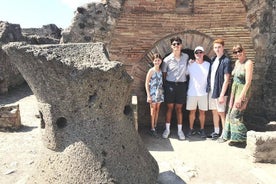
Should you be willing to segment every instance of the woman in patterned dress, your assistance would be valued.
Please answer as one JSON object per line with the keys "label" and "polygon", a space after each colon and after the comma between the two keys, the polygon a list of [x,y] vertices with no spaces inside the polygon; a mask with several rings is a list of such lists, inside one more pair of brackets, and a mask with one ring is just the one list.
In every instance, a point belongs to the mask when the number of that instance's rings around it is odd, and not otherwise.
{"label": "woman in patterned dress", "polygon": [[229,145],[232,146],[239,146],[246,147],[246,135],[247,131],[246,127],[244,123],[243,116],[247,106],[251,93],[251,84],[253,73],[253,61],[246,58],[246,54],[244,49],[241,44],[238,44],[233,47],[233,54],[239,59],[235,63],[234,71],[232,71],[233,79],[230,98],[229,103],[229,107],[226,119],[225,130],[223,136],[224,141],[230,140]]}
{"label": "woman in patterned dress", "polygon": [[162,72],[160,68],[162,61],[160,54],[154,54],[153,57],[153,61],[154,67],[150,68],[146,76],[145,86],[147,95],[147,101],[150,105],[151,123],[151,130],[152,135],[157,136],[156,129],[161,102],[164,102],[164,92],[163,87]]}

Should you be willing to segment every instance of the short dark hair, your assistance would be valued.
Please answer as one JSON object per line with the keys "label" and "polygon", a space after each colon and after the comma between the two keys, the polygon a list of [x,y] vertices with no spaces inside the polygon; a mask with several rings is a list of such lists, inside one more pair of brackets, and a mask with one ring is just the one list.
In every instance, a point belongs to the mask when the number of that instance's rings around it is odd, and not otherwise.
{"label": "short dark hair", "polygon": [[171,44],[175,41],[176,41],[182,44],[182,41],[180,37],[176,36],[177,37],[172,37],[170,40]]}

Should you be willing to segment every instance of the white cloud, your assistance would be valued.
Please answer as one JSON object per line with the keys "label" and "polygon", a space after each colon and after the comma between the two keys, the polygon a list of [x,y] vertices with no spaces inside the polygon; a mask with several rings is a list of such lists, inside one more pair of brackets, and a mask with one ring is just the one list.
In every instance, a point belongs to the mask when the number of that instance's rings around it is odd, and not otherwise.
{"label": "white cloud", "polygon": [[62,2],[63,3],[72,8],[73,9],[75,9],[79,6],[81,6],[88,3],[96,2],[100,2],[102,0],[61,0]]}

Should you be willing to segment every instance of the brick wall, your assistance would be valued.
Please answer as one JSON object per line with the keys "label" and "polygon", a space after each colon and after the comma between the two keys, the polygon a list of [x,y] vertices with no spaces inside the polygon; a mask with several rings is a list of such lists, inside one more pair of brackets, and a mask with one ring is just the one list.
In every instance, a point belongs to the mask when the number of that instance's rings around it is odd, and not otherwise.
{"label": "brick wall", "polygon": [[[146,73],[149,68],[148,63],[150,62],[149,55],[156,50],[161,51],[163,56],[170,51],[168,43],[170,37],[177,35],[182,37],[184,42],[184,47],[192,49],[197,45],[203,45],[208,51],[209,56],[213,56],[212,47],[212,41],[217,38],[224,38],[226,51],[232,59],[232,54],[231,50],[233,45],[239,42],[243,44],[247,52],[248,57],[254,60],[255,53],[249,29],[246,22],[247,11],[243,1],[239,0],[216,0],[210,1],[204,0],[193,0],[194,4],[190,4],[189,8],[175,8],[175,0],[130,0],[125,2],[123,10],[117,22],[116,27],[112,34],[112,39],[108,47],[110,54],[110,59],[124,62],[128,71],[134,78],[133,92],[138,96],[139,104],[139,117],[144,117],[138,122],[141,124],[147,124],[149,121],[149,111],[146,99],[144,84]],[[164,121],[163,117],[164,113],[160,114],[160,122]]]}

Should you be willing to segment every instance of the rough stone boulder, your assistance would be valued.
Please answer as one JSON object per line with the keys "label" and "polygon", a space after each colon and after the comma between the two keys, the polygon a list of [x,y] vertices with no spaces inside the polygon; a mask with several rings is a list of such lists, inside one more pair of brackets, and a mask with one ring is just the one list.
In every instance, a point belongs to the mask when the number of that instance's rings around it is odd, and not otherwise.
{"label": "rough stone boulder", "polygon": [[0,21],[0,41],[1,43],[5,43],[19,41],[23,41],[24,39],[24,38],[21,32],[21,28],[19,24],[11,24],[7,22],[4,21]]}
{"label": "rough stone boulder", "polygon": [[102,0],[102,3],[89,3],[84,5],[77,8],[75,15],[69,28],[63,30],[61,34],[62,34],[61,43],[67,43],[71,42],[76,43],[95,42],[99,42],[109,43],[111,39],[112,35],[112,31],[116,25],[116,21],[120,15],[122,6],[126,0]]}
{"label": "rough stone boulder", "polygon": [[257,132],[253,131],[248,131],[247,134],[247,144],[246,149],[248,150],[249,154],[251,157],[253,162],[261,162],[272,163],[276,163],[276,131]]}
{"label": "rough stone boulder", "polygon": [[62,29],[57,27],[55,24],[50,24],[46,25],[43,25],[42,28],[23,28],[22,30],[22,34],[23,34],[25,38],[27,43],[32,44],[57,44],[60,42],[61,34]]}
{"label": "rough stone boulder", "polygon": [[42,136],[45,147],[43,147],[34,171],[29,178],[28,183],[88,183],[155,184],[158,176],[159,171],[157,163],[147,150],[134,127],[130,117],[133,113],[125,110],[128,105],[132,80],[125,70],[120,62],[109,61],[103,43],[87,44],[37,45],[23,45],[19,43],[11,43],[3,47],[28,83],[37,98],[40,113],[45,125]]}
{"label": "rough stone boulder", "polygon": [[25,81],[24,80],[20,73],[15,66],[11,63],[9,58],[2,50],[2,45],[7,43],[10,42],[20,41],[24,41],[24,37],[23,37],[21,32],[21,28],[19,24],[11,24],[7,22],[1,21],[0,22],[0,47],[1,45],[0,52],[0,94],[7,93],[9,88],[14,87],[23,83]]}

